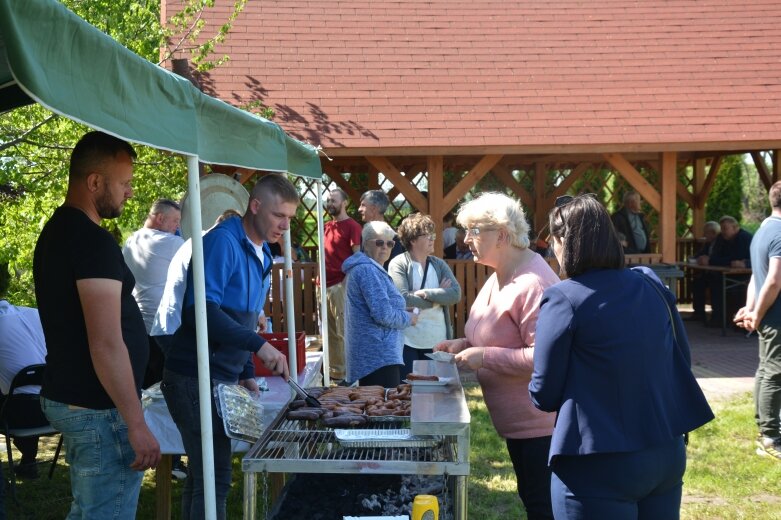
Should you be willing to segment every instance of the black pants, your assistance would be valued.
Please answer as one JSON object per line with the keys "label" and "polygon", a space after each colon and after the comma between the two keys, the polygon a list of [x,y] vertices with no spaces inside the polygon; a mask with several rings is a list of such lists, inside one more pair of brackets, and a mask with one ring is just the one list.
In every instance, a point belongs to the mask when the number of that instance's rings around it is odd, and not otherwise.
{"label": "black pants", "polygon": [[149,350],[149,358],[143,381],[142,388],[147,388],[162,380],[162,376],[164,363],[164,358],[162,350],[155,337],[148,336]]}
{"label": "black pants", "polygon": [[413,372],[413,362],[416,360],[429,360],[429,358],[424,354],[433,352],[433,349],[419,349],[404,345],[403,350],[403,359],[405,364],[400,370],[400,379],[405,379],[409,373]]}
{"label": "black pants", "polygon": [[400,372],[400,367],[403,365],[388,365],[378,369],[371,373],[359,379],[359,386],[379,385],[385,388],[394,388],[401,383]]}
{"label": "black pants", "polygon": [[548,463],[548,455],[550,450],[551,436],[524,439],[506,439],[507,448],[515,471],[517,483],[517,490],[526,510],[528,520],[553,520],[551,497],[551,472]]}
{"label": "black pants", "polygon": [[[9,426],[13,428],[31,428],[45,426],[49,424],[41,409],[39,395],[35,394],[15,394],[15,398],[11,402],[8,412],[9,422]],[[14,446],[21,452],[22,456],[20,463],[25,464],[34,463],[37,456],[39,436],[30,436],[32,437],[16,438],[13,439]],[[0,406],[1,406],[6,397],[0,398]]]}

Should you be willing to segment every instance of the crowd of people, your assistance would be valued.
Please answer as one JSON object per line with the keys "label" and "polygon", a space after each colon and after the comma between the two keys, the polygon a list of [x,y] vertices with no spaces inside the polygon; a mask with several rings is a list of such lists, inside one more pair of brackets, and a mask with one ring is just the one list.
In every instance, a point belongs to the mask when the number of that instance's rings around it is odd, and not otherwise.
{"label": "crowd of people", "polygon": [[[460,369],[475,371],[495,430],[504,440],[516,477],[517,491],[529,519],[678,518],[686,460],[685,435],[714,417],[693,375],[687,334],[671,293],[648,267],[625,268],[624,254],[649,252],[650,241],[638,194],[629,191],[620,210],[611,216],[593,195],[559,196],[545,226],[549,237],[532,242],[527,217],[519,201],[500,193],[482,193],[436,223],[428,214],[412,213],[395,230],[383,218],[390,202],[383,190],[369,190],[357,200],[361,224],[349,216],[350,197],[337,187],[325,197],[324,252],[328,339],[331,384],[397,386],[413,369],[413,363],[438,350],[452,353]],[[159,464],[160,445],[143,419],[140,390],[158,382],[189,462],[176,468],[186,477],[182,495],[183,518],[202,518],[205,509],[191,244],[178,235],[182,211],[175,201],[161,198],[153,204],[142,227],[120,247],[100,222],[118,217],[130,196],[135,150],[124,141],[100,132],[89,132],[77,144],[72,153],[67,197],[42,229],[33,258],[38,311],[0,302],[0,389],[6,394],[11,377],[25,365],[45,362],[57,370],[47,370],[42,387],[26,390],[39,400],[42,417],[62,432],[73,494],[71,517],[134,518],[143,472]],[[256,393],[255,362],[288,379],[286,358],[257,332],[267,329],[263,309],[272,282],[273,250],[288,230],[301,200],[295,187],[284,175],[266,174],[253,186],[245,212],[227,212],[202,236],[211,384],[238,384]],[[781,182],[770,189],[771,214],[753,239],[731,216],[705,225],[706,242],[691,260],[697,264],[754,268],[745,306],[736,313],[735,324],[760,333],[760,358],[756,396],[758,444],[778,458],[780,406],[777,329],[781,323]],[[434,254],[438,229],[442,233],[446,258],[467,259],[493,269],[471,306],[462,337],[455,337],[450,308],[462,300],[462,289],[447,262]],[[232,473],[232,449],[211,397],[217,518],[225,518]],[[34,474],[37,438],[16,446],[22,453],[17,475]],[[695,318],[704,320],[703,290],[717,290],[705,276],[695,282]],[[561,272],[554,272],[542,254],[555,256]],[[12,345],[23,343],[31,347],[21,356]]]}

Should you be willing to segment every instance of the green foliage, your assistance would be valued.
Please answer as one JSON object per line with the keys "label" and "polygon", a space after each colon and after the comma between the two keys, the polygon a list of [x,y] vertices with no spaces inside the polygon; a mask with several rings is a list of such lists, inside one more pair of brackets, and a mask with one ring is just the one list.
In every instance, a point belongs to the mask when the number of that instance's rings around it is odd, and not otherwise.
{"label": "green foliage", "polygon": [[705,206],[706,220],[718,221],[723,216],[727,215],[732,216],[740,222],[742,218],[742,208],[743,188],[742,183],[745,167],[742,156],[738,155],[725,157]]}
{"label": "green foliage", "polygon": [[[41,229],[52,213],[63,202],[67,186],[67,169],[71,149],[88,128],[36,105],[21,108],[0,116],[0,223],[3,233],[0,237],[0,260],[8,261],[14,275],[8,297],[12,302],[23,305],[35,305],[31,270],[34,247]],[[63,0],[64,4],[77,14],[141,56],[155,63],[159,61],[161,46],[172,32],[160,25],[160,4],[158,0]],[[186,190],[186,164],[182,157],[143,146],[135,146],[138,153],[133,184],[135,197],[128,202],[120,219],[105,222],[105,226],[117,236],[123,237],[143,225],[146,214],[153,201],[160,197],[180,199]],[[227,23],[220,27],[213,38],[206,38],[198,27],[204,9],[212,6],[213,2],[187,0],[182,7],[190,18],[180,18],[175,29],[198,37],[203,44],[197,52],[202,66],[213,47],[209,42],[222,41],[235,18],[243,7],[245,0],[237,1]]]}

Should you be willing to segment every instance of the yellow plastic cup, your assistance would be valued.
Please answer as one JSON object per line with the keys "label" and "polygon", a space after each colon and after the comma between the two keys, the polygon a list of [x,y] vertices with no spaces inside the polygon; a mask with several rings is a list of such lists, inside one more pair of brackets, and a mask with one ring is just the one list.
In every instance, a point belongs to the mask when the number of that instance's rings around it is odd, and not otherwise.
{"label": "yellow plastic cup", "polygon": [[412,520],[438,520],[439,510],[439,506],[437,497],[430,495],[417,495],[413,501],[412,510]]}

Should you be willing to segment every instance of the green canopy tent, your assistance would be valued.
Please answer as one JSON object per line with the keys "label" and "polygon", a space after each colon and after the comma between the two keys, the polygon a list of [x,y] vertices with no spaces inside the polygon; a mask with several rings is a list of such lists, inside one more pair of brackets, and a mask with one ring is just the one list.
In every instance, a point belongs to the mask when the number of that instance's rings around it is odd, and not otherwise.
{"label": "green canopy tent", "polygon": [[[50,110],[94,128],[127,140],[186,155],[188,165],[188,184],[190,193],[199,193],[198,162],[281,172],[320,179],[322,172],[317,150],[288,136],[277,124],[236,108],[202,93],[187,80],[141,58],[77,16],[55,0],[0,0],[0,113],[37,102]],[[197,319],[199,376],[205,476],[213,474],[210,393],[201,232],[200,197],[192,197],[193,272]],[[207,518],[215,517],[214,479],[206,477],[205,483]]]}

